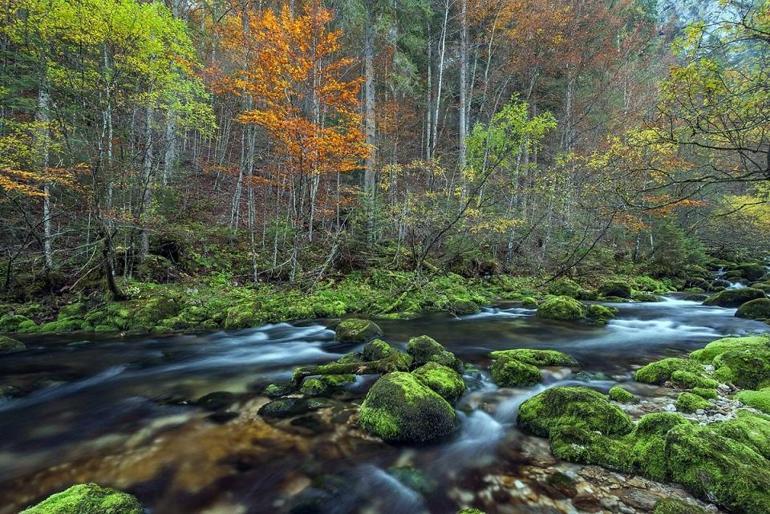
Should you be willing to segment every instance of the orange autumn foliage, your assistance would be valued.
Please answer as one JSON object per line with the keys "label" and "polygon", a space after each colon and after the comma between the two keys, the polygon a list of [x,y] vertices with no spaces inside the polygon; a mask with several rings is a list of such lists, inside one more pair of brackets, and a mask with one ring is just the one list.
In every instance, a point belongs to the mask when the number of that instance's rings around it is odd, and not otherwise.
{"label": "orange autumn foliage", "polygon": [[224,46],[244,65],[219,82],[219,89],[250,98],[250,107],[239,115],[239,122],[261,126],[275,144],[274,150],[288,173],[305,176],[319,176],[336,172],[345,173],[358,169],[369,151],[361,127],[359,92],[362,78],[345,79],[344,74],[353,63],[351,59],[340,57],[342,32],[328,30],[333,14],[316,3],[305,7],[301,14],[293,16],[286,5],[278,14],[269,8],[259,15],[234,19],[225,25]]}

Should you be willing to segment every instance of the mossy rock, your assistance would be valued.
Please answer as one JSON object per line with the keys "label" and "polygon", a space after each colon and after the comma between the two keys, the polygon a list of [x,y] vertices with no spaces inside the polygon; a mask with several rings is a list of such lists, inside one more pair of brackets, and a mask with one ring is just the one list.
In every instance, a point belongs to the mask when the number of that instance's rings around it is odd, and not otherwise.
{"label": "mossy rock", "polygon": [[754,408],[766,414],[770,414],[770,387],[768,387],[757,391],[751,390],[740,391],[736,396],[739,401],[746,405]]}
{"label": "mossy rock", "polygon": [[671,291],[673,289],[665,282],[646,275],[633,277],[632,280],[633,288],[639,292],[643,292],[660,294],[664,294]]}
{"label": "mossy rock", "polygon": [[450,404],[436,392],[421,383],[414,374],[401,372],[393,372],[382,377],[373,385],[360,408],[360,424],[366,431],[387,441],[400,442],[420,443],[443,438],[454,432],[458,425],[456,413]]}
{"label": "mossy rock", "polygon": [[438,483],[425,473],[420,470],[410,466],[395,466],[388,469],[387,473],[405,486],[423,495],[427,495],[433,493],[438,487]]}
{"label": "mossy rock", "polygon": [[580,297],[584,290],[582,286],[570,278],[562,277],[551,283],[547,290],[549,294],[557,296],[568,296],[576,299]]}
{"label": "mossy rock", "polygon": [[617,313],[617,309],[597,304],[590,304],[587,309],[587,316],[594,324],[601,325],[606,325]]}
{"label": "mossy rock", "polygon": [[633,293],[631,299],[637,302],[644,302],[648,303],[661,301],[661,298],[657,295],[653,293],[647,292],[638,291]]}
{"label": "mossy rock", "polygon": [[536,316],[544,319],[548,319],[566,321],[575,321],[585,319],[587,312],[586,307],[579,301],[573,298],[566,296],[552,296],[547,298],[544,302],[540,304],[536,312]]}
{"label": "mossy rock", "polygon": [[281,384],[271,383],[263,390],[263,394],[271,398],[279,398],[286,395],[290,394],[294,391],[294,387],[290,384]]}
{"label": "mossy rock", "polygon": [[764,266],[760,264],[748,263],[750,264],[743,264],[739,266],[741,272],[743,277],[750,281],[758,281],[762,279],[766,274],[766,270]]}
{"label": "mossy rock", "polygon": [[551,431],[563,426],[581,427],[590,431],[596,431],[604,435],[622,435],[631,431],[633,427],[630,417],[615,405],[609,402],[606,396],[592,389],[581,387],[565,386],[567,387],[553,387],[525,401],[520,408],[518,418],[518,425],[530,433],[541,436],[548,436]]}
{"label": "mossy rock", "polygon": [[644,366],[635,372],[635,380],[639,382],[651,384],[662,385],[667,381],[671,380],[674,373],[678,371],[685,371],[699,375],[704,375],[704,369],[702,365],[697,362],[687,359],[672,357],[653,362]]}
{"label": "mossy rock", "polygon": [[486,514],[485,512],[479,509],[475,508],[463,508],[459,510],[458,509],[457,514]]}
{"label": "mossy rock", "polygon": [[42,502],[21,512],[21,514],[142,514],[144,510],[138,500],[132,495],[112,489],[106,488],[92,483],[75,485],[62,492],[54,494]]}
{"label": "mossy rock", "polygon": [[765,292],[766,294],[770,294],[770,282],[756,282],[752,284],[751,285],[752,288],[761,290]]}
{"label": "mossy rock", "polygon": [[748,336],[744,337],[731,337],[719,339],[708,344],[703,348],[690,353],[690,357],[702,363],[711,364],[716,357],[728,351],[739,349],[762,350],[770,349],[770,337],[766,336]]}
{"label": "mossy rock", "polygon": [[0,332],[15,332],[20,331],[20,327],[27,326],[31,322],[34,326],[34,322],[27,317],[19,314],[4,314],[0,319]]}
{"label": "mossy rock", "polygon": [[465,384],[461,375],[452,369],[435,362],[429,362],[414,370],[412,374],[416,376],[420,382],[427,386],[451,403],[453,403],[459,399],[465,391]]}
{"label": "mossy rock", "polygon": [[327,400],[322,399],[288,398],[281,398],[270,402],[262,406],[258,411],[258,415],[269,418],[284,418],[296,416],[315,410],[331,406]]}
{"label": "mossy rock", "polygon": [[697,395],[705,399],[714,399],[718,398],[718,394],[716,388],[709,388],[695,387],[692,389],[692,393]]}
{"label": "mossy rock", "polygon": [[762,417],[746,410],[738,410],[737,417],[727,421],[710,425],[719,434],[741,443],[751,448],[766,459],[770,459],[770,419]]}
{"label": "mossy rock", "polygon": [[770,298],[761,298],[749,301],[741,305],[736,312],[735,317],[758,320],[770,320]]}
{"label": "mossy rock", "polygon": [[481,310],[478,304],[470,300],[456,299],[448,304],[447,310],[451,313],[457,315],[465,315],[477,313]]}
{"label": "mossy rock", "polygon": [[702,304],[712,306],[717,306],[729,308],[737,308],[747,302],[767,297],[764,292],[760,290],[751,288],[744,288],[740,289],[727,289],[707,298]]}
{"label": "mossy rock", "polygon": [[493,380],[498,386],[505,387],[517,387],[533,385],[542,381],[542,375],[540,371],[537,367],[514,358],[499,358],[494,360],[491,367],[491,375]]}
{"label": "mossy rock", "polygon": [[307,396],[327,396],[343,388],[344,386],[355,382],[355,375],[351,374],[330,374],[311,377],[306,377],[303,381],[300,390],[301,393]]}
{"label": "mossy rock", "polygon": [[666,436],[666,453],[669,475],[673,481],[682,485],[699,498],[715,503],[732,512],[760,513],[765,512],[770,504],[770,466],[767,460],[748,446],[720,434],[710,427],[693,424],[682,424],[671,429]]}
{"label": "mossy rock", "polygon": [[374,361],[387,358],[393,355],[397,350],[388,343],[380,339],[375,339],[364,345],[362,352],[362,356],[365,361]]}
{"label": "mossy rock", "polygon": [[731,350],[717,356],[713,362],[716,369],[714,376],[723,382],[730,383],[743,389],[757,389],[762,387],[766,384],[770,384],[770,349],[746,349]]}
{"label": "mossy rock", "polygon": [[26,345],[20,341],[6,336],[0,336],[0,353],[10,352],[21,351],[26,349]]}
{"label": "mossy rock", "polygon": [[539,304],[539,302],[533,297],[525,297],[523,298],[522,298],[520,303],[523,308],[530,309],[537,309]]}
{"label": "mossy rock", "polygon": [[370,320],[352,318],[341,321],[335,329],[336,338],[339,342],[346,343],[364,343],[383,335],[383,331],[377,324]]}
{"label": "mossy rock", "polygon": [[605,297],[613,297],[627,299],[631,298],[632,292],[632,288],[626,281],[620,280],[610,280],[601,284],[598,290],[601,295]]}
{"label": "mossy rock", "polygon": [[574,358],[562,352],[551,350],[523,349],[513,349],[509,350],[504,350],[494,351],[489,354],[492,359],[514,359],[539,368],[554,366],[577,367],[578,363]]}
{"label": "mossy rock", "polygon": [[693,389],[696,388],[704,388],[711,389],[715,388],[719,385],[718,381],[705,376],[701,373],[695,373],[690,371],[678,370],[671,373],[671,381],[677,386],[681,388]]}
{"label": "mossy rock", "polygon": [[638,401],[635,395],[621,386],[615,385],[608,390],[608,395],[611,400],[621,403],[637,403]]}
{"label": "mossy rock", "polygon": [[706,410],[711,407],[711,403],[707,400],[695,394],[688,392],[683,392],[678,397],[675,404],[678,411],[686,413],[693,413],[699,410]]}
{"label": "mossy rock", "polygon": [[445,347],[429,336],[424,335],[412,338],[407,343],[406,351],[413,359],[413,366],[418,367],[429,362],[435,362],[451,368],[462,373],[462,364],[453,353],[445,349]]}
{"label": "mossy rock", "polygon": [[651,514],[709,514],[709,512],[695,504],[681,499],[673,498],[664,498],[657,501]]}

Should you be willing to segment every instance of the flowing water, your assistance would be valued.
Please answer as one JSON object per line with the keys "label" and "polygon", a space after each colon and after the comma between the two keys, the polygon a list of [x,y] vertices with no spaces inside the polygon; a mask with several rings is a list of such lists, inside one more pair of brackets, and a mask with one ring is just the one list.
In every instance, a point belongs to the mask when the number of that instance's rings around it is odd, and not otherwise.
{"label": "flowing water", "polygon": [[[83,338],[42,337],[26,339],[28,351],[0,356],[0,386],[15,396],[0,400],[0,514],[13,513],[44,496],[78,482],[95,481],[134,492],[151,513],[376,512],[388,513],[455,512],[458,490],[474,490],[482,470],[497,469],[515,477],[520,460],[517,450],[527,438],[514,427],[519,404],[553,384],[588,384],[604,391],[617,382],[629,381],[633,369],[658,357],[686,353],[722,335],[768,331],[766,324],[733,317],[735,310],[703,306],[695,302],[669,297],[660,302],[616,304],[620,314],[604,328],[539,320],[530,309],[498,307],[460,318],[438,315],[407,321],[381,321],[386,340],[403,347],[409,337],[424,334],[434,337],[465,361],[468,390],[457,406],[462,427],[452,439],[420,448],[386,445],[361,433],[353,423],[356,407],[375,377],[362,377],[324,409],[290,419],[267,422],[255,413],[268,400],[259,393],[267,383],[289,380],[293,366],[330,361],[359,348],[339,345],[323,322],[271,325],[249,330],[156,338]],[[583,366],[580,374],[558,369],[546,370],[544,384],[528,389],[499,389],[489,380],[487,355],[492,350],[522,347],[561,350],[575,357]],[[212,392],[230,392],[215,399],[221,405],[194,401]],[[651,394],[642,386],[634,385],[638,394]]]}

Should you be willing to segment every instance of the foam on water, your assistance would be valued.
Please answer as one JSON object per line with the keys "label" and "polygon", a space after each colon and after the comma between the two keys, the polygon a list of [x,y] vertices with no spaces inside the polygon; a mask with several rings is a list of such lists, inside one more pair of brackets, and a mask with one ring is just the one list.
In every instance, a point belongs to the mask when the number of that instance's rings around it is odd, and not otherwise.
{"label": "foam on water", "polygon": [[457,320],[473,320],[491,318],[520,318],[533,316],[537,310],[517,307],[516,307],[514,308],[484,308],[478,313],[467,315],[459,316]]}

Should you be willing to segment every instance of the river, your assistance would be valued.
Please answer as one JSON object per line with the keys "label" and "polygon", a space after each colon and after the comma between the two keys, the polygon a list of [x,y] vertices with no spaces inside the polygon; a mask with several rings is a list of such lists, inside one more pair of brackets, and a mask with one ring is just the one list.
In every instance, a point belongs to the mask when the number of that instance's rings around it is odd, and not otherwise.
{"label": "river", "polygon": [[[462,422],[458,434],[448,441],[419,448],[383,444],[357,430],[351,418],[374,377],[361,378],[322,410],[292,419],[267,422],[255,413],[267,399],[259,393],[268,383],[289,380],[293,366],[330,361],[358,348],[339,345],[323,321],[270,325],[242,331],[159,337],[26,337],[27,351],[0,356],[0,387],[13,388],[16,397],[0,399],[0,514],[13,513],[45,496],[77,482],[94,481],[131,491],[153,514],[304,512],[345,513],[351,512],[386,513],[454,512],[459,499],[478,488],[484,474],[495,468],[515,478],[527,438],[515,429],[517,407],[524,399],[553,384],[584,383],[605,391],[618,382],[626,382],[638,395],[654,394],[653,388],[630,382],[633,369],[662,356],[683,354],[721,336],[769,330],[766,324],[734,317],[735,310],[703,305],[671,296],[660,302],[615,304],[619,315],[604,328],[539,320],[532,310],[501,306],[459,318],[438,314],[407,321],[379,321],[387,340],[402,347],[410,337],[427,333],[465,361],[468,390],[457,406]],[[583,371],[549,370],[543,385],[526,389],[499,389],[489,380],[487,355],[493,349],[536,348],[561,350],[577,358]],[[211,397],[206,406],[194,401],[216,391],[233,393]],[[521,512],[541,512],[521,502]]]}

